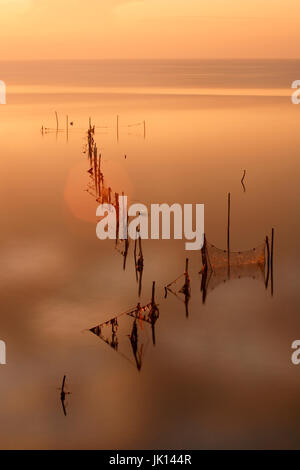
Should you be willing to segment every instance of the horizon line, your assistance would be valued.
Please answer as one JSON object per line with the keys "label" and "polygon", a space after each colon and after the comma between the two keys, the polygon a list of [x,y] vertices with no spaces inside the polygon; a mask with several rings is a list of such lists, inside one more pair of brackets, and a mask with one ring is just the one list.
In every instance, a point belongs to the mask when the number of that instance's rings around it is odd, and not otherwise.
{"label": "horizon line", "polygon": [[268,61],[285,60],[289,61],[293,60],[297,61],[300,60],[300,56],[298,57],[264,57],[260,58],[250,57],[246,58],[238,57],[223,57],[225,58],[216,57],[206,58],[202,57],[185,58],[187,57],[177,58],[113,58],[50,58],[38,58],[26,59],[22,58],[8,59],[0,59],[0,63],[7,62],[39,62],[60,61],[64,62],[79,61],[212,61],[210,60],[219,61],[229,61],[227,60],[235,61]]}

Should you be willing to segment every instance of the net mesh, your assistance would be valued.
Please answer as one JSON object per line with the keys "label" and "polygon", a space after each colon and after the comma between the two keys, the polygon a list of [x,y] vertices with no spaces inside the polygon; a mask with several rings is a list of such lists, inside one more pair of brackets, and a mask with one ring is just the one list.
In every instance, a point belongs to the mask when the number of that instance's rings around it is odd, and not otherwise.
{"label": "net mesh", "polygon": [[147,329],[144,326],[142,317],[134,317],[134,312],[133,311],[107,321],[90,329],[89,331],[97,336],[121,356],[128,361],[137,367],[138,371],[142,368],[143,357],[149,342],[149,337]]}
{"label": "net mesh", "polygon": [[204,268],[202,272],[202,284],[201,289],[206,297],[207,292],[211,291],[219,285],[234,279],[249,278],[256,280],[261,280],[265,283],[266,246],[265,242],[255,248],[248,250],[236,252],[228,252],[227,250],[223,250],[205,241],[202,251],[202,261]]}
{"label": "net mesh", "polygon": [[265,242],[260,245],[259,246],[249,250],[236,252],[230,252],[230,253],[226,250],[222,250],[207,242],[206,241],[202,250],[204,250],[204,254],[208,267],[213,270],[217,270],[226,266],[230,264],[231,269],[238,268],[238,270],[242,267],[260,266],[264,267],[265,261]]}

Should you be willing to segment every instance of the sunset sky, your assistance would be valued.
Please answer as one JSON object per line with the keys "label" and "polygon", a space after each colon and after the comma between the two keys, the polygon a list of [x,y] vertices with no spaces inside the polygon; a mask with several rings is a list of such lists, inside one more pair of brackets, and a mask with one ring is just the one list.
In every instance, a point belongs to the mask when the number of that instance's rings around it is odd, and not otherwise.
{"label": "sunset sky", "polygon": [[0,0],[0,60],[31,59],[52,59],[169,58],[300,58],[300,0],[53,0]]}

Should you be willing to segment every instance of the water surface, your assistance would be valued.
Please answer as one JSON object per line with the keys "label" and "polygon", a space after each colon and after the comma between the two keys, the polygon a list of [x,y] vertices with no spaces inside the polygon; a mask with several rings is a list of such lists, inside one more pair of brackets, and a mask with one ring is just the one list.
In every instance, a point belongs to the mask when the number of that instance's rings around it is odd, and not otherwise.
{"label": "water surface", "polygon": [[[7,105],[0,108],[1,295],[2,300],[0,337],[7,343],[7,364],[0,369],[1,448],[82,449],[128,448],[299,448],[299,422],[300,371],[291,362],[291,342],[299,337],[300,326],[299,315],[299,107],[291,105],[290,86],[299,77],[300,61],[203,61],[107,62],[70,62],[0,63],[0,78],[7,83]],[[114,191],[126,193],[132,202],[205,203],[205,231],[209,242],[226,249],[227,193],[231,192],[231,248],[237,251],[256,247],[275,227],[274,297],[261,279],[241,278],[222,284],[208,294],[206,304],[202,304],[201,281],[201,254],[189,251],[192,296],[187,320],[184,304],[173,295],[164,300],[164,286],[183,273],[186,255],[183,241],[148,241],[143,243],[144,267],[141,303],[146,304],[151,298],[152,281],[156,280],[160,317],[156,325],[156,346],[152,346],[151,331],[145,324],[142,334],[144,345],[142,366],[139,373],[129,343],[130,326],[120,325],[120,355],[87,330],[136,305],[139,300],[131,241],[125,272],[122,257],[112,242],[99,241],[96,237],[95,199],[86,191],[89,181],[87,156],[84,152],[89,116],[97,127],[95,137],[102,159],[105,178]],[[67,397],[67,418],[62,411],[58,388],[65,373],[71,395]],[[56,129],[54,111],[58,111],[60,132],[40,132],[41,126]],[[66,136],[66,114],[74,124]],[[244,168],[246,172],[244,193],[241,183]],[[116,115],[120,120],[117,140]]]}

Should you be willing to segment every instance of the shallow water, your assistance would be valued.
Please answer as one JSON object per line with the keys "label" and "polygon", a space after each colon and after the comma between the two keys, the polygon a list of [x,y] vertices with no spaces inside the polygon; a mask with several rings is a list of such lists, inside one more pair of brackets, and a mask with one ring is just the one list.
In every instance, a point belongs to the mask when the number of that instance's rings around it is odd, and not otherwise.
{"label": "shallow water", "polygon": [[[291,363],[291,342],[299,337],[299,140],[299,107],[291,104],[291,82],[300,78],[300,61],[240,62],[134,62],[0,63],[0,78],[7,82],[7,106],[0,106],[1,273],[1,338],[7,344],[7,365],[0,367],[1,449],[19,448],[299,448],[300,386],[299,368]],[[87,156],[84,152],[89,116],[97,126],[95,137],[102,159],[105,178],[114,191],[127,193],[132,202],[205,203],[205,230],[208,241],[221,248],[226,248],[227,192],[231,192],[231,249],[237,251],[258,246],[275,228],[274,275],[274,296],[265,288],[263,280],[235,279],[220,285],[207,296],[206,304],[202,303],[200,270],[202,266],[200,252],[185,252],[184,241],[143,241],[144,267],[141,304],[150,302],[152,281],[156,280],[160,317],[156,325],[156,346],[151,345],[151,328],[145,325],[142,332],[144,351],[142,369],[138,372],[129,342],[130,326],[120,326],[120,355],[87,330],[136,305],[138,296],[131,241],[125,272],[122,257],[111,242],[96,239],[96,201],[86,190],[89,181]],[[164,300],[164,286],[184,272],[185,257],[189,256],[192,294],[187,320],[184,304],[173,295]],[[67,398],[67,418],[63,415],[58,388],[65,373],[70,394]],[[41,126],[56,129],[54,110],[58,112],[60,128],[65,129],[65,116],[75,123],[67,136],[65,131],[40,133]],[[246,173],[244,193],[241,183],[244,168]],[[119,119],[119,139],[116,130],[116,115]]]}

